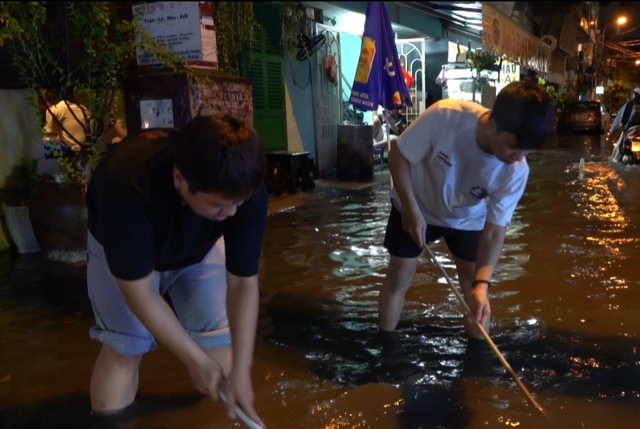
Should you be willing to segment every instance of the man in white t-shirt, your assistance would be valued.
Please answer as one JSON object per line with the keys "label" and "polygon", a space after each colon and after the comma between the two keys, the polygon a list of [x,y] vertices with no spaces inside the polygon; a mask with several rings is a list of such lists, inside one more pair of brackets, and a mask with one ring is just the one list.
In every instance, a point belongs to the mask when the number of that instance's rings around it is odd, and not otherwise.
{"label": "man in white t-shirt", "polygon": [[[403,132],[390,152],[388,163],[394,186],[391,192],[392,207],[383,244],[391,254],[388,270],[379,295],[379,326],[381,333],[395,330],[400,319],[407,291],[416,272],[419,256],[426,244],[443,237],[456,263],[458,277],[465,300],[481,325],[488,331],[491,314],[488,295],[491,279],[502,250],[506,231],[518,202],[524,191],[530,171],[525,157],[530,151],[539,147],[553,134],[555,120],[552,100],[543,87],[529,80],[510,83],[498,94],[492,111],[474,102],[446,99],[433,104]],[[474,339],[482,337],[473,324],[466,322],[467,334]]]}
{"label": "man in white t-shirt", "polygon": [[58,101],[54,91],[47,90],[43,93],[43,97],[48,109],[45,110],[45,119],[44,132],[50,134],[54,134],[76,154],[80,153],[83,145],[87,140],[85,128],[89,122],[88,120],[90,113],[86,107],[66,100],[62,100]]}

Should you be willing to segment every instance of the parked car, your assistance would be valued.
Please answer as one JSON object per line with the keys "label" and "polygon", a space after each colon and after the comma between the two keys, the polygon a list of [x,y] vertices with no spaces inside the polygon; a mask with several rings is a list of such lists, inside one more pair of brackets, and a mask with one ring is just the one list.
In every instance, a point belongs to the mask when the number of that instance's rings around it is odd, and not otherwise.
{"label": "parked car", "polygon": [[601,107],[601,103],[596,101],[577,101],[566,104],[562,110],[558,118],[558,129],[560,132],[573,131],[584,131],[603,132],[604,128]]}

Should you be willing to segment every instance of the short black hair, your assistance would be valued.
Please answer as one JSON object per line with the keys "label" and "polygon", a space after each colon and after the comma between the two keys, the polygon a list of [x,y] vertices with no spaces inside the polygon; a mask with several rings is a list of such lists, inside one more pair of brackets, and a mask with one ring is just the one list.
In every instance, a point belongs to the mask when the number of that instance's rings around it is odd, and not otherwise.
{"label": "short black hair", "polygon": [[225,114],[226,115],[197,116],[177,132],[174,159],[174,165],[181,173],[189,185],[189,192],[194,193],[201,192],[218,194],[226,198],[249,198],[255,194],[263,182],[266,169],[266,160],[261,141],[253,128],[249,123]]}
{"label": "short black hair", "polygon": [[46,89],[42,92],[42,96],[45,102],[49,104],[56,104],[58,101],[58,94],[57,90],[51,89]]}
{"label": "short black hair", "polygon": [[553,135],[555,124],[555,113],[552,99],[545,89],[530,78],[526,78],[522,80],[510,83],[500,91],[496,98],[491,116],[495,120],[497,133],[506,132],[515,135],[518,148],[527,150],[536,149],[543,145],[545,141]]}

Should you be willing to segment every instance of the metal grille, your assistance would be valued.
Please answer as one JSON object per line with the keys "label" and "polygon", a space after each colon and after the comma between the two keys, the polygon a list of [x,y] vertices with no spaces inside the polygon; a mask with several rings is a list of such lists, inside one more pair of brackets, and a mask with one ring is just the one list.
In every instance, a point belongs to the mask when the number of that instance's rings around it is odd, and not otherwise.
{"label": "metal grille", "polygon": [[400,61],[405,64],[405,68],[414,77],[415,81],[409,91],[413,105],[413,107],[407,107],[405,114],[408,122],[413,121],[424,111],[427,97],[425,71],[425,39],[397,39],[396,44]]}
{"label": "metal grille", "polygon": [[[314,30],[314,35],[324,34],[325,40],[317,51],[313,63],[313,98],[316,147],[316,159],[319,170],[322,176],[329,170],[336,167],[337,161],[337,128],[342,119],[342,109],[340,67],[340,44],[339,33],[330,27],[316,23]],[[329,79],[325,69],[326,62],[329,55],[333,57],[336,63],[337,74],[334,83]]]}

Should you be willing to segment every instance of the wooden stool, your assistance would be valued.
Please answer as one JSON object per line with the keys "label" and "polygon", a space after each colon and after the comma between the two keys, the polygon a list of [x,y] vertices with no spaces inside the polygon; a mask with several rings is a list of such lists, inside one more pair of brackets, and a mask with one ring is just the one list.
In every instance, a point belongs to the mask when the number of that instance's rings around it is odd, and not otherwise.
{"label": "wooden stool", "polygon": [[299,186],[303,191],[313,186],[308,186],[310,178],[308,151],[291,152],[287,151],[266,152],[267,164],[267,173],[266,182],[268,191],[280,196],[286,188],[290,194],[296,193]]}

